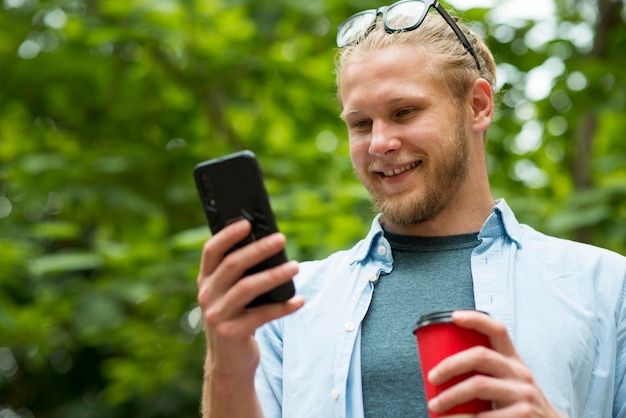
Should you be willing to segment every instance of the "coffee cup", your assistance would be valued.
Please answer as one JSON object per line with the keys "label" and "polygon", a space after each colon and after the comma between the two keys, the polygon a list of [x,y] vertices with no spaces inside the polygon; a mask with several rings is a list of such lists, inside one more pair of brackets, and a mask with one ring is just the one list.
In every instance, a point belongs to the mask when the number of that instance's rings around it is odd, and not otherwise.
{"label": "coffee cup", "polygon": [[[432,385],[427,378],[428,372],[441,361],[447,357],[477,345],[491,347],[489,338],[485,335],[474,330],[463,328],[452,322],[452,310],[435,312],[421,316],[417,323],[414,331],[417,341],[418,350],[422,371],[422,375],[427,402],[448,388],[478,373],[470,372],[455,377],[440,385]],[[454,407],[442,414],[436,414],[429,410],[430,418],[468,418],[475,417],[477,413],[493,409],[490,401],[475,399]]]}

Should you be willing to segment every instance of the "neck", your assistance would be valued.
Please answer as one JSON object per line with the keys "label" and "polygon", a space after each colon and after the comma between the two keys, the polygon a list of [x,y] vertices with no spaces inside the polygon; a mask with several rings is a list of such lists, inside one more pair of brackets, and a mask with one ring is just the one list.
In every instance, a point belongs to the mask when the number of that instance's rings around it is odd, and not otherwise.
{"label": "neck", "polygon": [[398,234],[420,236],[448,236],[479,232],[484,223],[492,212],[495,202],[491,198],[489,201],[479,205],[475,205],[473,208],[461,210],[447,209],[441,212],[431,219],[421,223],[404,225],[387,222],[384,215],[381,220],[387,230]]}

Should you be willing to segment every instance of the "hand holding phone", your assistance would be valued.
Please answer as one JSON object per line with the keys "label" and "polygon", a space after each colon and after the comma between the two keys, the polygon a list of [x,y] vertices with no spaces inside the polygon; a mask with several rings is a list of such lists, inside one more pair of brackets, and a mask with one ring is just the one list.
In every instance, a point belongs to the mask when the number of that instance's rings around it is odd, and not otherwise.
{"label": "hand holding phone", "polygon": [[[254,154],[250,151],[243,151],[198,164],[194,169],[194,177],[203,208],[211,231],[215,234],[226,226],[241,219],[247,219],[252,225],[251,233],[234,247],[231,251],[278,231],[278,229],[264,184],[261,169]],[[287,301],[295,294],[295,288],[292,280],[254,299],[247,307],[252,307],[268,303]],[[247,270],[244,275],[247,276],[287,262],[286,252],[282,251]]]}

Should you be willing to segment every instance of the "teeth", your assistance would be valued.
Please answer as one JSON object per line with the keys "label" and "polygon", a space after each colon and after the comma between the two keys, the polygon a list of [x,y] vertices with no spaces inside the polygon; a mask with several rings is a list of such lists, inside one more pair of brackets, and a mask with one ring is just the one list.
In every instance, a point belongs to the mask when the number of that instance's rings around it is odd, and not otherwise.
{"label": "teeth", "polygon": [[394,170],[384,171],[383,170],[383,175],[387,177],[389,177],[403,173],[417,166],[419,164],[415,162],[402,167],[398,168]]}

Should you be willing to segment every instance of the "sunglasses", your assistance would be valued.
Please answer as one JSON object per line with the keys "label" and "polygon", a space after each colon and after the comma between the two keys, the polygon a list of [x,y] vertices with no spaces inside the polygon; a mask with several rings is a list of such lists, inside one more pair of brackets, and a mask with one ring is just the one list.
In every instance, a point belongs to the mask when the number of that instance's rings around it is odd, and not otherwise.
{"label": "sunglasses", "polygon": [[444,19],[455,33],[461,42],[474,59],[479,72],[481,67],[476,53],[462,31],[437,0],[402,0],[388,6],[384,6],[377,9],[370,9],[355,14],[347,19],[339,26],[337,36],[337,44],[339,48],[358,43],[367,36],[376,24],[377,15],[381,14],[385,30],[390,33],[415,30],[422,24],[430,8],[434,7]]}

